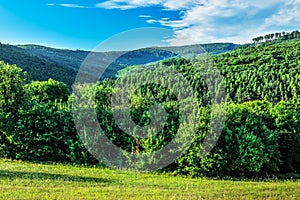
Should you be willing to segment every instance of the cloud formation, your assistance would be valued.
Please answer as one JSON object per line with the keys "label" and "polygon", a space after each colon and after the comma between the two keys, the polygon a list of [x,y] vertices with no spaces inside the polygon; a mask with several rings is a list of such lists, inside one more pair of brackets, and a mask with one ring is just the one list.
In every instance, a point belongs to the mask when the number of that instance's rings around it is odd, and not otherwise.
{"label": "cloud formation", "polygon": [[140,15],[137,17],[144,18],[152,18],[152,16],[150,15]]}
{"label": "cloud formation", "polygon": [[[253,37],[275,31],[289,31],[293,29],[297,29],[296,25],[300,23],[300,0],[275,0],[271,1],[251,0],[108,0],[93,6],[104,9],[116,9],[125,10],[145,7],[158,6],[163,10],[171,10],[180,12],[179,19],[174,20],[168,18],[169,16],[159,19],[154,18],[145,13],[145,15],[140,15],[139,17],[145,18],[146,22],[152,24],[157,24],[161,26],[172,28],[175,36],[167,41],[172,45],[179,45],[191,43],[224,42],[230,42],[241,43],[250,42]],[[60,4],[61,6],[82,8],[82,6],[74,4]]]}
{"label": "cloud formation", "polygon": [[300,0],[286,0],[283,7],[275,14],[268,18],[266,18],[265,23],[266,26],[274,26],[291,25],[295,25],[299,24],[300,20]]}
{"label": "cloud formation", "polygon": [[201,1],[197,0],[146,0],[109,0],[104,2],[103,2],[96,5],[98,7],[104,8],[107,9],[124,9],[122,10],[144,7],[157,6],[157,5],[161,6],[165,9],[170,10],[177,10],[188,9],[195,6],[204,4]]}
{"label": "cloud formation", "polygon": [[93,7],[84,6],[76,4],[56,4],[50,3],[46,5],[51,6],[58,6],[72,8],[91,8]]}

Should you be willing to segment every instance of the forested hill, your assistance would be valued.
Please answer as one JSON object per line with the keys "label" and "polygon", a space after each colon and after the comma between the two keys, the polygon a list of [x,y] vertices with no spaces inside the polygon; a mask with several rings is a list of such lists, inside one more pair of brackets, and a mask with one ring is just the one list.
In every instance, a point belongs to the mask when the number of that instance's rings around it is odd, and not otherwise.
{"label": "forested hill", "polygon": [[[220,43],[201,45],[206,51],[217,55],[213,56],[216,64],[222,69],[222,73],[226,80],[228,99],[237,102],[242,102],[255,99],[267,99],[273,101],[291,99],[299,94],[299,67],[300,43],[299,39],[288,39],[262,43],[245,45],[237,45],[230,43]],[[75,51],[71,50],[57,49],[34,45],[15,46],[4,44],[0,44],[0,60],[10,64],[15,64],[27,71],[32,80],[46,80],[50,78],[63,82],[70,86],[73,82],[79,67],[89,52],[79,50]],[[150,48],[140,49],[129,52],[101,52],[97,53],[100,60],[107,61],[119,54],[123,54],[106,72],[105,77],[113,77],[119,70],[131,65],[143,64],[169,58],[174,56],[173,52],[195,53],[200,50],[200,45],[192,45],[188,46],[167,48]]]}
{"label": "forested hill", "polygon": [[290,39],[292,40],[267,42],[254,45],[244,45],[233,51],[214,56],[214,61],[221,70],[224,77],[228,98],[226,99],[239,103],[254,100],[267,100],[273,102],[277,102],[281,100],[288,100],[300,98],[300,39]]}
{"label": "forested hill", "polygon": [[[51,62],[55,62],[56,63],[67,67],[72,68],[77,70],[88,55],[90,53],[89,51],[77,50],[59,49],[53,48],[37,45],[33,45],[29,44],[31,45],[18,45],[17,47],[21,48],[22,49],[29,54],[33,55]],[[104,57],[105,55],[104,54],[106,53],[102,53],[98,52],[100,57]],[[106,54],[112,54],[113,56],[113,51]]]}
{"label": "forested hill", "polygon": [[[73,84],[78,69],[86,57],[91,52],[87,51],[77,50],[58,49],[35,45],[21,45],[15,46],[7,44],[0,44],[0,60],[1,60],[9,64],[15,64],[29,73],[30,79],[35,80],[46,80],[50,78],[63,82],[70,86]],[[238,45],[230,43],[215,43],[213,44],[196,45],[167,48],[148,48],[140,49],[128,52],[115,51],[109,52],[97,52],[97,62],[101,64],[111,61],[119,55],[122,55],[104,74],[103,78],[109,78],[114,77],[118,70],[125,68],[128,66],[133,65],[144,64],[169,58],[174,56],[174,52],[194,53],[198,51],[203,48],[208,52],[214,54],[221,53],[235,49]]]}
{"label": "forested hill", "polygon": [[[171,47],[162,47],[144,48],[126,52],[127,51],[119,52],[112,51],[108,52],[97,52],[98,56],[107,60],[111,60],[111,58],[114,58],[116,54],[123,54],[122,59],[118,62],[127,66],[131,65],[144,64],[172,57],[175,53],[182,52],[185,54],[197,54],[198,52],[203,53],[204,51],[208,52],[212,54],[217,54],[226,52],[234,49],[240,46],[232,43],[212,43],[210,44],[202,44],[185,46]],[[75,50],[59,49],[51,48],[43,46],[35,45],[18,45],[17,47],[24,49],[28,53],[51,62],[55,62],[60,65],[73,68],[78,69],[86,57],[90,53],[89,51]]]}
{"label": "forested hill", "polygon": [[6,63],[11,64],[15,64],[22,69],[27,72],[31,80],[47,80],[50,78],[66,83],[67,85],[71,85],[74,81],[77,71],[54,62],[44,59],[38,57],[30,54],[25,50],[12,45],[4,44],[0,44],[0,60]]}
{"label": "forested hill", "polygon": [[[300,99],[300,38],[290,38],[286,39],[269,40],[265,42],[261,42],[256,44],[246,44],[240,46],[234,50],[211,56],[215,64],[220,70],[225,85],[227,100],[236,103],[240,103],[257,100],[266,100],[272,102],[286,101],[296,99]],[[177,59],[166,60],[162,63],[169,63],[166,65],[173,65],[181,72],[187,71],[190,67],[190,63]],[[191,82],[197,82],[196,77],[200,77],[193,72],[185,72],[189,75],[189,79],[194,80]],[[127,69],[119,72],[120,75],[125,74]]]}
{"label": "forested hill", "polygon": [[[211,70],[198,70],[208,63],[206,55],[188,60],[184,58],[174,58],[139,66],[132,66],[123,70],[120,76],[130,72],[130,76],[122,83],[126,83],[126,92],[122,92],[125,86],[112,79],[104,79],[95,87],[88,84],[76,85],[78,89],[75,95],[70,96],[65,85],[53,80],[41,82],[37,81],[28,84],[22,69],[0,62],[0,111],[0,129],[3,133],[0,138],[0,157],[33,161],[52,162],[69,162],[79,164],[90,164],[94,166],[98,163],[84,147],[74,123],[75,118],[82,134],[92,133],[93,138],[97,138],[97,134],[85,123],[90,117],[89,112],[76,112],[90,110],[95,111],[99,124],[110,142],[123,149],[113,164],[119,163],[130,168],[133,162],[130,155],[148,155],[169,145],[171,140],[175,147],[166,151],[169,155],[180,152],[183,146],[178,146],[189,141],[186,151],[172,163],[162,170],[174,174],[189,175],[195,177],[213,177],[268,178],[287,173],[290,179],[290,173],[300,173],[300,40],[296,38],[279,39],[243,45],[232,51],[212,56],[224,80],[215,82],[215,76],[209,76]],[[1,45],[3,58],[19,65],[34,66],[37,71],[44,61],[45,66],[57,66],[51,62],[28,54],[23,49],[7,45]],[[172,51],[164,51],[164,49],[142,49],[121,55],[113,67],[125,67],[127,62],[151,62],[153,58],[172,56]],[[159,133],[151,126],[145,138],[139,138],[140,130],[133,127],[130,135],[118,125],[127,125],[129,115],[138,126],[148,126],[155,115],[155,122],[165,122]],[[161,76],[164,67],[168,66],[181,74],[193,88],[190,96],[185,83],[175,76],[165,76],[164,85],[149,82]],[[135,169],[145,169],[150,166],[159,166],[166,157],[144,157],[136,162]],[[218,93],[224,81],[227,98],[226,111],[222,108],[225,104],[210,106],[215,100],[210,98]],[[128,102],[113,105],[111,99],[113,94],[122,95],[131,94]],[[208,154],[200,158],[199,153],[205,152],[210,141],[218,141]],[[161,104],[164,109],[154,109],[153,116],[151,107],[157,103]],[[219,126],[222,130],[219,137],[212,128]],[[98,151],[100,156],[110,159],[105,151]],[[141,67],[149,68],[149,73],[140,73]],[[136,84],[139,80],[146,83],[139,88]],[[208,143],[204,144],[207,134],[209,134]],[[74,118],[74,104],[76,113],[81,113]],[[73,70],[70,66],[62,69]],[[119,114],[117,124],[115,114]],[[212,123],[213,116],[217,123]],[[150,53],[154,56],[144,57]],[[172,84],[172,88],[168,88],[168,84]],[[223,125],[222,118],[226,114]],[[218,100],[224,99],[222,95]],[[154,67],[160,67],[156,71]],[[206,78],[204,82],[202,74]]]}

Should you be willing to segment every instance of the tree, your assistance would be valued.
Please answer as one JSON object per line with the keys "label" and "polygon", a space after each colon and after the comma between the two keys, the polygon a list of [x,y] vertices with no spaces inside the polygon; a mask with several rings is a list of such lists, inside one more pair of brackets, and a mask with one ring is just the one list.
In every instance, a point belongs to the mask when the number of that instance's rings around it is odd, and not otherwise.
{"label": "tree", "polygon": [[28,91],[32,96],[32,100],[37,100],[42,102],[46,102],[50,101],[54,102],[55,101],[61,101],[65,102],[68,100],[69,90],[67,85],[61,82],[57,81],[54,80],[50,78],[48,81],[34,81],[27,85],[26,84],[26,88]]}
{"label": "tree", "polygon": [[246,176],[250,177],[254,175],[264,174],[277,172],[280,161],[280,155],[278,149],[278,132],[273,130],[273,125],[272,118],[268,112],[272,105],[270,103],[263,101],[254,101],[241,104],[229,104],[228,109],[226,122],[221,135],[216,145],[211,153],[211,157],[218,157],[223,159],[213,161],[213,167],[219,166],[219,171],[217,175],[242,176]]}
{"label": "tree", "polygon": [[12,138],[15,145],[16,152],[15,155],[17,159],[36,161],[42,161],[65,162],[70,160],[69,157],[71,153],[71,146],[78,140],[69,105],[60,104],[52,105],[41,102],[35,102],[32,106],[26,109],[21,109],[19,112],[20,117],[15,126],[15,132]]}
{"label": "tree", "polygon": [[271,112],[275,120],[275,124],[276,128],[279,132],[279,148],[283,162],[280,166],[280,170],[284,173],[288,172],[299,173],[300,171],[300,154],[299,156],[300,148],[300,129],[299,122],[300,118],[299,107],[299,102],[292,102],[282,101],[275,105]]}
{"label": "tree", "polygon": [[270,40],[271,36],[270,34],[266,34],[264,37],[265,41],[268,42]]}
{"label": "tree", "polygon": [[254,38],[252,39],[254,43],[258,43],[259,41],[259,37]]}
{"label": "tree", "polygon": [[281,33],[277,33],[279,32],[275,33],[275,37],[276,39],[281,38]]}
{"label": "tree", "polygon": [[3,63],[5,62],[0,61],[0,145],[1,143],[0,150],[0,156],[5,156],[12,157],[13,152],[13,148],[11,138],[13,134],[14,130],[14,126],[17,120],[18,110],[25,105],[27,101],[26,94],[24,87],[26,82],[27,75],[19,68],[15,65],[10,65]]}

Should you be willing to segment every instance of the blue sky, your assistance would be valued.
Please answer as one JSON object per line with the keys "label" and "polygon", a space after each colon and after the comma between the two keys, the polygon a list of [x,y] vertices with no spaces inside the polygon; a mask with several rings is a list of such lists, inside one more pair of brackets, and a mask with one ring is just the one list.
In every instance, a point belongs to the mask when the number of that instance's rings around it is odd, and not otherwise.
{"label": "blue sky", "polygon": [[[92,50],[100,43],[117,34],[119,35],[114,37],[113,41],[104,46],[109,50],[127,49],[144,46],[159,45],[180,45],[196,43],[225,42],[243,43],[250,42],[253,37],[275,31],[290,31],[299,29],[300,21],[300,0],[275,0],[271,1],[251,0],[137,0],[88,0],[84,1],[74,0],[0,0],[0,25],[2,29],[0,33],[0,42],[14,44],[26,44],[31,43],[63,48]],[[165,28],[165,33],[158,31],[140,31],[127,31],[132,29],[150,27]],[[128,34],[120,34],[125,30]]]}

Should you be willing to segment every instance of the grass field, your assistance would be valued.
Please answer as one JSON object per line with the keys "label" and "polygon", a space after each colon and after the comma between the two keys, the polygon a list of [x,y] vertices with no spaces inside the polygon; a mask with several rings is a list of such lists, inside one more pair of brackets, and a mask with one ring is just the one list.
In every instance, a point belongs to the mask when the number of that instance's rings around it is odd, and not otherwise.
{"label": "grass field", "polygon": [[196,179],[168,175],[148,173],[138,173],[107,169],[55,164],[36,164],[25,162],[5,160],[0,160],[0,199],[134,199],[138,200],[143,199],[240,199],[300,199],[300,180],[255,182],[247,181],[235,181]]}

